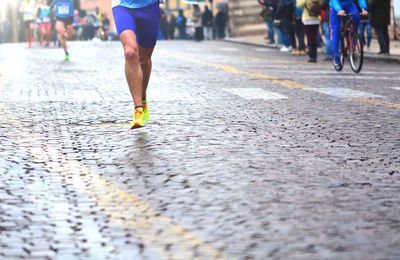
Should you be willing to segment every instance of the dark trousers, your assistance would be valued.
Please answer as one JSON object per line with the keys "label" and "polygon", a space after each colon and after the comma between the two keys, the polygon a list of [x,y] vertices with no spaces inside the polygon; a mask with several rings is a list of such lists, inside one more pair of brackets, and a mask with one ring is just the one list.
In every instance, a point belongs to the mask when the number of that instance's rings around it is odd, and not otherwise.
{"label": "dark trousers", "polygon": [[302,19],[296,19],[295,28],[295,33],[297,37],[298,43],[298,50],[303,50],[305,49],[304,34],[303,24],[301,20]]}
{"label": "dark trousers", "polygon": [[174,40],[175,36],[175,28],[172,29],[171,27],[169,30],[168,28],[168,35],[170,40]]}
{"label": "dark trousers", "polygon": [[293,23],[290,23],[289,26],[289,28],[290,42],[293,49],[296,49],[296,45],[295,30]]}
{"label": "dark trousers", "polygon": [[203,30],[203,28],[201,27],[196,27],[195,30],[195,39],[196,41],[200,41],[204,39]]}
{"label": "dark trousers", "polygon": [[178,26],[179,35],[179,39],[186,39],[186,26]]}
{"label": "dark trousers", "polygon": [[220,39],[224,39],[225,37],[225,24],[218,24],[217,27],[218,38]]}
{"label": "dark trousers", "polygon": [[309,50],[309,55],[310,59],[316,60],[317,58],[317,53],[318,39],[318,35],[319,25],[317,24],[315,25],[304,25],[304,31],[307,37],[307,41]]}
{"label": "dark trousers", "polygon": [[294,26],[292,20],[286,19],[281,23],[280,28],[282,32],[283,42],[286,47],[288,47],[290,46],[294,49],[296,49],[296,42],[294,30]]}
{"label": "dark trousers", "polygon": [[377,35],[378,41],[380,48],[380,52],[383,53],[389,53],[390,48],[390,44],[388,30],[388,26],[386,25],[382,26],[374,26],[374,29]]}

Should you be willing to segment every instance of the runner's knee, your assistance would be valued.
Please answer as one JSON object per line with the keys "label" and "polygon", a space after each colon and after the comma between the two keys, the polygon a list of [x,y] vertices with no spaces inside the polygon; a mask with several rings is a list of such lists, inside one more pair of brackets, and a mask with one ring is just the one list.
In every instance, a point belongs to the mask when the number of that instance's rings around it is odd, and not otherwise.
{"label": "runner's knee", "polygon": [[137,48],[133,47],[126,47],[124,52],[125,56],[125,59],[130,62],[139,62],[139,53]]}

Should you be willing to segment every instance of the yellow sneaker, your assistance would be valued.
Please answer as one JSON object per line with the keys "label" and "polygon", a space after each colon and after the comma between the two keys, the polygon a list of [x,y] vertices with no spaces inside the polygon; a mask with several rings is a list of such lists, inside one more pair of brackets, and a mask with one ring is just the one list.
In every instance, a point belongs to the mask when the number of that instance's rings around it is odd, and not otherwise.
{"label": "yellow sneaker", "polygon": [[142,103],[144,111],[144,121],[147,122],[149,117],[148,107],[147,100],[147,99],[142,102]]}
{"label": "yellow sneaker", "polygon": [[144,112],[143,107],[137,107],[139,108],[135,108],[134,112],[134,116],[133,120],[130,125],[131,125],[131,129],[135,129],[137,128],[144,127],[145,123],[144,116]]}

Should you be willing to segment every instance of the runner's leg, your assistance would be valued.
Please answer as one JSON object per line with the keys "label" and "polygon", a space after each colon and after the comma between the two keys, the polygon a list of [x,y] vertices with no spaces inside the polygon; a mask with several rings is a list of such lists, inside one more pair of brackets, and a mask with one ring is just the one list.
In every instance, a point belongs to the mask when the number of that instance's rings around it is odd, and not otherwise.
{"label": "runner's leg", "polygon": [[47,23],[46,26],[46,30],[47,42],[47,46],[49,46],[51,39],[51,23]]}
{"label": "runner's leg", "polygon": [[144,48],[139,46],[139,60],[141,68],[143,73],[142,90],[142,97],[145,98],[147,93],[147,89],[149,82],[152,69],[152,61],[151,59],[154,48]]}
{"label": "runner's leg", "polygon": [[65,35],[65,25],[64,23],[60,21],[56,21],[56,29],[59,41],[60,41],[62,47],[66,53],[68,52],[67,49],[67,47]]}
{"label": "runner's leg", "polygon": [[136,38],[136,34],[131,30],[124,30],[120,35],[121,42],[123,46],[124,50],[125,58],[125,71],[126,77],[129,87],[134,103],[135,107],[142,106],[142,98],[143,76],[143,72],[139,62],[139,47]]}
{"label": "runner's leg", "polygon": [[42,23],[40,24],[40,28],[42,36],[42,40],[46,40],[45,39],[47,40],[47,37],[46,24]]}
{"label": "runner's leg", "polygon": [[75,32],[73,26],[74,25],[67,25],[67,36],[68,40],[72,39],[72,38],[75,34]]}
{"label": "runner's leg", "polygon": [[28,28],[30,27],[26,28],[26,36],[28,43],[29,47],[30,45],[31,37],[30,32],[30,28]]}

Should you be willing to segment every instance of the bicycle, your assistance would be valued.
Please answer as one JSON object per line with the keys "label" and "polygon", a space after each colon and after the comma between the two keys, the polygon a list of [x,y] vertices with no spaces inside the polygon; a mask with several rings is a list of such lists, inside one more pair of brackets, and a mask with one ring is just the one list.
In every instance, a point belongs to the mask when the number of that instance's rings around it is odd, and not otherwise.
{"label": "bicycle", "polygon": [[344,65],[344,61],[346,60],[350,61],[350,65],[353,72],[358,73],[361,71],[363,64],[363,58],[364,54],[363,49],[363,45],[360,40],[357,31],[354,30],[353,25],[353,17],[352,19],[353,14],[344,14],[342,20],[343,18],[340,34],[341,49],[339,51],[340,58],[342,66],[338,67],[334,67],[336,71],[341,71]]}

